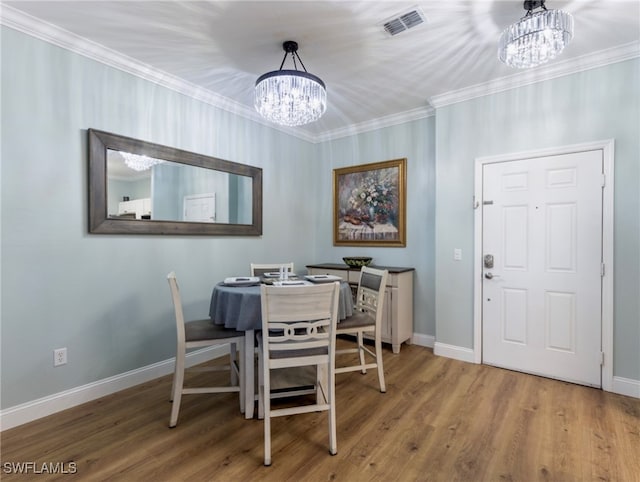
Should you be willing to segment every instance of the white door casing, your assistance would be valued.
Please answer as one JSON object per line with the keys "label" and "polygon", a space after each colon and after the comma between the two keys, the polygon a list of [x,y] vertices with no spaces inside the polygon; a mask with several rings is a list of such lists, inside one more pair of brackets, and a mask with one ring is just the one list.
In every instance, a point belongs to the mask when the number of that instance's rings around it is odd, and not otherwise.
{"label": "white door casing", "polygon": [[[476,197],[475,256],[474,357],[476,361],[609,389],[612,385],[612,285],[613,141],[476,159]],[[483,254],[494,254],[494,269],[483,268]],[[601,350],[604,355],[604,364],[601,371]],[[606,274],[601,278],[602,261]],[[492,279],[484,278],[490,272]]]}

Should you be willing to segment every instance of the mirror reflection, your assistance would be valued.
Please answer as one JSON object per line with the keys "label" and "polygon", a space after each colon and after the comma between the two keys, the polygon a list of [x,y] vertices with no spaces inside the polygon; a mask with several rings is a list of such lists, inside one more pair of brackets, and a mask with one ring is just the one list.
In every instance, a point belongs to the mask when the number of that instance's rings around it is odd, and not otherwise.
{"label": "mirror reflection", "polygon": [[252,181],[251,177],[153,158],[146,156],[108,149],[107,154],[107,176],[108,216],[112,218],[217,223],[252,224]]}
{"label": "mirror reflection", "polygon": [[262,232],[262,169],[105,132],[89,128],[89,232],[99,234],[176,234],[260,236]]}

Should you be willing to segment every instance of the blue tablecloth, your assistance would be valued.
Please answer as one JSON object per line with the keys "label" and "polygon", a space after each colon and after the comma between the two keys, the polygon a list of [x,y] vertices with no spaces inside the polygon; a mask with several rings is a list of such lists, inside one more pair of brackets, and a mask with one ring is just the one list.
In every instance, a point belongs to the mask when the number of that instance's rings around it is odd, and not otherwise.
{"label": "blue tablecloth", "polygon": [[[222,325],[239,331],[258,330],[262,329],[261,312],[260,286],[226,286],[222,283],[218,283],[213,290],[211,298],[209,315],[215,324]],[[339,298],[338,317],[340,321],[353,314],[353,303],[350,285],[345,282],[341,282]]]}

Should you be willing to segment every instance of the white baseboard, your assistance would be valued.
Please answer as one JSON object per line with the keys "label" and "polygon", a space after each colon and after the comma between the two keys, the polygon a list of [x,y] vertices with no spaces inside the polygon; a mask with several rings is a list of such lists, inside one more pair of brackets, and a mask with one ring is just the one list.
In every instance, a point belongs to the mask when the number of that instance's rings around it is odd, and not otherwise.
{"label": "white baseboard", "polygon": [[[0,411],[0,432],[55,413],[172,373],[175,358],[167,360],[88,384],[22,404]],[[416,345],[434,348],[434,354],[467,362],[474,363],[474,354],[472,349],[436,342],[432,335],[413,334],[412,341]],[[640,399],[640,381],[621,377],[614,377],[612,392]],[[192,366],[223,355],[228,352],[228,347],[211,347],[192,352],[187,355],[187,365]]]}
{"label": "white baseboard", "polygon": [[[434,354],[438,356],[442,356],[466,362],[475,363],[473,350],[467,348],[435,342],[434,347]],[[636,398],[640,398],[640,380],[629,379],[621,377],[613,377],[613,386],[611,392]]]}
{"label": "white baseboard", "polygon": [[434,347],[435,337],[431,335],[427,335],[415,333],[413,333],[412,338],[412,343],[416,345],[421,346],[432,348]]}
{"label": "white baseboard", "polygon": [[[96,399],[172,373],[174,368],[175,358],[163,361],[88,384],[15,406],[0,411],[0,432],[52,414]],[[210,347],[191,352],[187,356],[187,366],[198,364],[223,355],[229,351],[228,345],[214,347]]]}
{"label": "white baseboard", "polygon": [[629,379],[621,377],[617,377],[613,376],[613,383],[612,392],[619,394],[628,396],[636,398],[640,398],[640,380]]}
{"label": "white baseboard", "polygon": [[434,354],[440,356],[451,358],[471,363],[475,363],[475,355],[473,349],[456,346],[442,343],[436,341],[434,345]]}

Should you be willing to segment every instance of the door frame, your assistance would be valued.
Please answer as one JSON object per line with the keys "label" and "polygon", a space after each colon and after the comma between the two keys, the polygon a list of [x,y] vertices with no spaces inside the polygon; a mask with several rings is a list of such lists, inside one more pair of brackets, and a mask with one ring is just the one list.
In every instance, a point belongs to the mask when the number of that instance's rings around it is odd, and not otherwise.
{"label": "door frame", "polygon": [[483,184],[483,168],[486,164],[552,156],[598,150],[603,151],[603,170],[602,253],[605,270],[602,279],[602,308],[601,317],[602,321],[601,348],[603,355],[603,363],[601,367],[602,390],[612,391],[613,387],[613,304],[614,254],[613,247],[614,225],[614,139],[598,141],[491,156],[479,157],[475,159],[475,185],[473,205],[474,211],[474,332],[474,362],[478,364],[482,363],[482,243],[483,221],[482,214]]}

